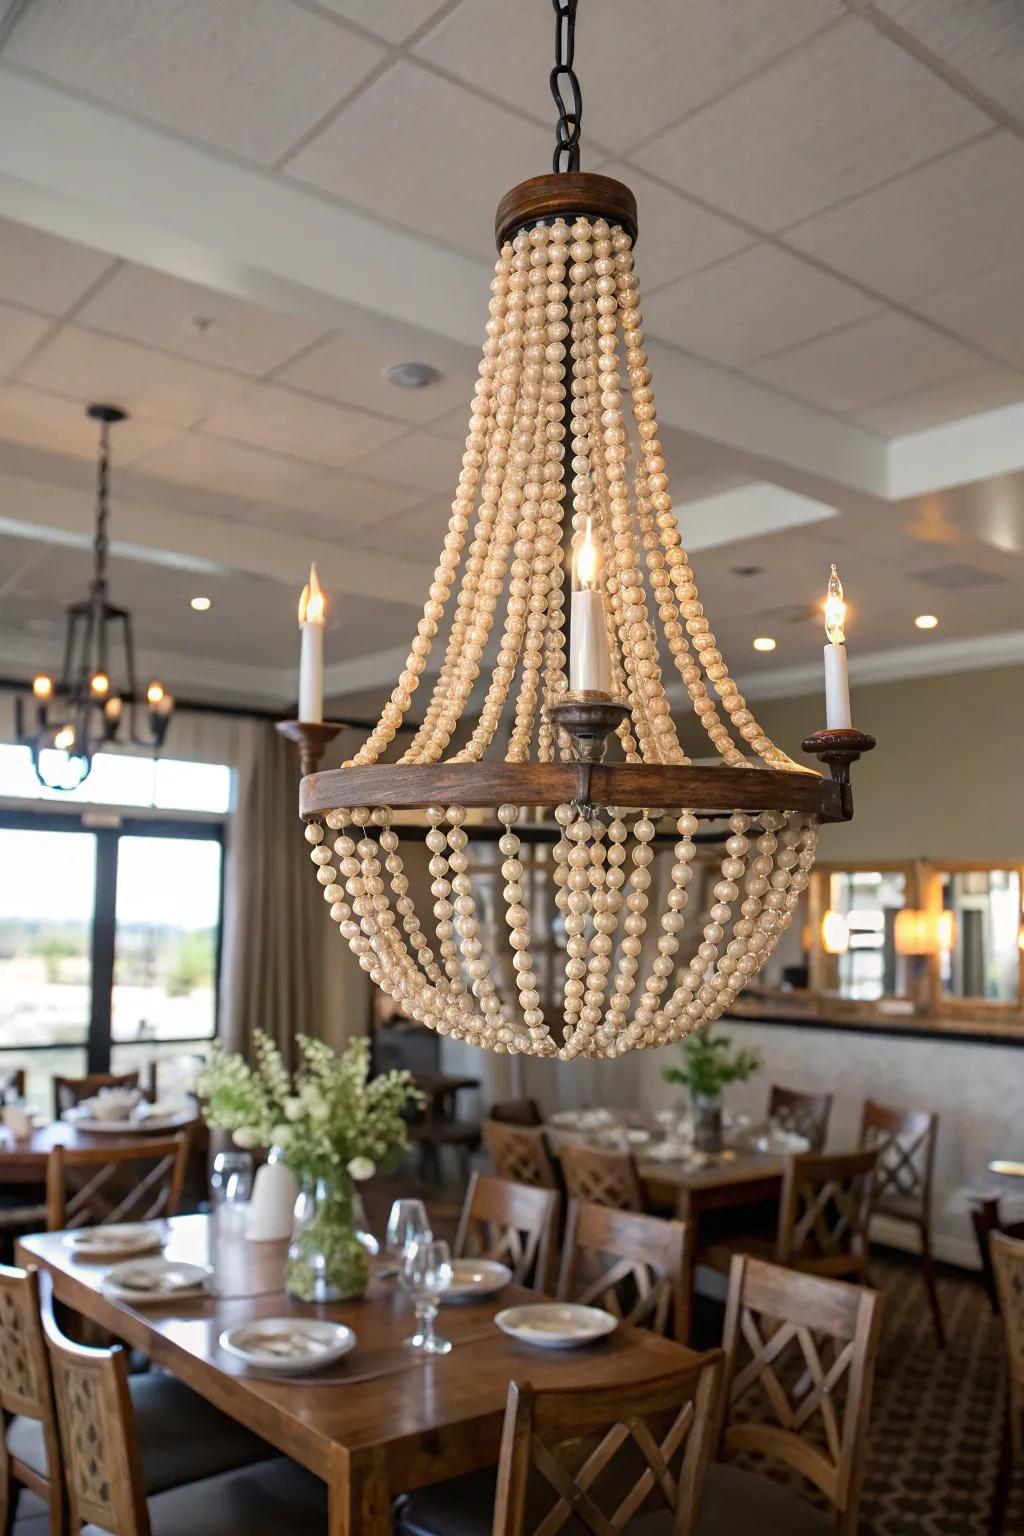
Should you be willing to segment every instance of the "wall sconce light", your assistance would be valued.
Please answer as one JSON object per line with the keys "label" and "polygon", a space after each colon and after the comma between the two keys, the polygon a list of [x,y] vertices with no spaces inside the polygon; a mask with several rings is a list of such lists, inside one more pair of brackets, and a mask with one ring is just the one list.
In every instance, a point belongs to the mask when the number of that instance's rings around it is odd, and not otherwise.
{"label": "wall sconce light", "polygon": [[849,924],[843,913],[829,908],[823,915],[820,927],[821,946],[826,954],[839,956],[849,952]]}
{"label": "wall sconce light", "polygon": [[894,929],[894,941],[896,952],[904,956],[924,956],[951,951],[955,941],[955,913],[950,910],[939,911],[905,908],[896,914]]}

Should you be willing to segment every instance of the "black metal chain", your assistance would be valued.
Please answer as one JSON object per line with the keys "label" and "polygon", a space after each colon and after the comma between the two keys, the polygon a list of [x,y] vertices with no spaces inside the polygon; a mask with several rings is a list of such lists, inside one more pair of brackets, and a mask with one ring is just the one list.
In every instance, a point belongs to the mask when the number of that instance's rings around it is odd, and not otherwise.
{"label": "black metal chain", "polygon": [[582,95],[579,81],[573,69],[576,15],[578,0],[552,0],[556,20],[555,65],[550,74],[550,89],[559,114],[556,126],[556,146],[553,158],[553,171],[558,172],[578,172],[580,165],[580,142],[582,107]]}
{"label": "black metal chain", "polygon": [[93,549],[94,557],[94,589],[105,587],[106,577],[106,565],[109,543],[107,528],[109,509],[109,422],[104,420],[101,424],[97,485],[97,503],[96,526]]}

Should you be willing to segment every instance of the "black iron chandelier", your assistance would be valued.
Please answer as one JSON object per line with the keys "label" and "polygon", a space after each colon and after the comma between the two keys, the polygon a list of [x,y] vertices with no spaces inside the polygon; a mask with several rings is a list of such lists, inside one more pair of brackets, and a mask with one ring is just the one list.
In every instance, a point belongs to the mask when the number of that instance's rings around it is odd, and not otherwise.
{"label": "black iron chandelier", "polygon": [[36,776],[46,788],[68,791],[78,788],[89,775],[96,751],[129,743],[157,750],[164,742],[174,705],[173,696],[155,679],[146,688],[146,728],[140,726],[132,621],[129,611],[109,602],[107,577],[109,504],[109,439],[111,426],[127,418],[125,412],[114,405],[92,404],[86,414],[100,424],[93,576],[87,597],[66,609],[64,653],[60,682],[43,672],[33,679],[34,729],[27,725],[23,699],[16,699],[17,744],[29,747]]}

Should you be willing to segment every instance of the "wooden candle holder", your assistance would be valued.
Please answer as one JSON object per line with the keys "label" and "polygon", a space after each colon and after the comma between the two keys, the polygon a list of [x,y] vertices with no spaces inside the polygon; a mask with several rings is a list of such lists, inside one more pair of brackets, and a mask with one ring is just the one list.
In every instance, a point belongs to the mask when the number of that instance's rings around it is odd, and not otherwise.
{"label": "wooden candle holder", "polygon": [[316,772],[326,747],[345,727],[344,723],[330,722],[308,722],[296,720],[281,720],[274,725],[277,731],[297,745],[301,778]]}
{"label": "wooden candle holder", "polygon": [[852,789],[850,782],[850,766],[865,753],[875,748],[876,741],[874,737],[855,728],[820,729],[805,738],[802,744],[803,751],[816,757],[829,768],[831,778],[839,786],[843,819],[851,819],[853,815]]}

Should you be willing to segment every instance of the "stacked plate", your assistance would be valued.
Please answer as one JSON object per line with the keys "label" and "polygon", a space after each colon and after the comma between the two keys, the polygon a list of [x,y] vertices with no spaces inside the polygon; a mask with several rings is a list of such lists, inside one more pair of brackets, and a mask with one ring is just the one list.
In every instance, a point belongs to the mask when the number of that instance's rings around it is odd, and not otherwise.
{"label": "stacked plate", "polygon": [[618,1325],[618,1319],[610,1313],[601,1309],[574,1303],[535,1303],[506,1308],[495,1316],[495,1322],[502,1331],[520,1342],[544,1348],[564,1349],[583,1346],[602,1338],[614,1331]]}
{"label": "stacked plate", "polygon": [[63,1241],[77,1259],[104,1260],[123,1258],[157,1252],[163,1247],[166,1238],[162,1227],[146,1223],[111,1223],[104,1225],[79,1229],[66,1234]]}
{"label": "stacked plate", "polygon": [[500,1262],[483,1259],[455,1259],[451,1263],[452,1276],[451,1283],[441,1296],[442,1301],[468,1301],[493,1294],[508,1285],[513,1278],[511,1270]]}
{"label": "stacked plate", "polygon": [[345,1325],[320,1319],[303,1317],[263,1318],[222,1332],[219,1339],[220,1347],[229,1355],[262,1372],[283,1375],[303,1375],[329,1366],[349,1353],[357,1342],[355,1332]]}
{"label": "stacked plate", "polygon": [[135,1305],[162,1304],[205,1294],[213,1272],[210,1267],[157,1257],[143,1258],[114,1266],[102,1279],[101,1290],[113,1299]]}

